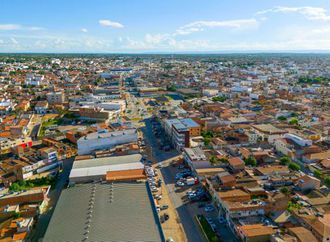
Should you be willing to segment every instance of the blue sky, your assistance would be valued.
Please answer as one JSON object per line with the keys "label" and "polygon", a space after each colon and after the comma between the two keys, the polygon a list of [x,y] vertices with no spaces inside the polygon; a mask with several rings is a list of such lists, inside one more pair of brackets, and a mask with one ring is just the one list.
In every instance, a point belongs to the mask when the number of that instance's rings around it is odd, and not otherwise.
{"label": "blue sky", "polygon": [[139,53],[150,52],[175,52],[196,51],[200,52],[213,51],[219,52],[226,51],[300,51],[306,50],[318,52],[330,50],[330,0],[165,0],[27,0],[0,0],[0,52],[106,52],[110,53],[119,52]]}

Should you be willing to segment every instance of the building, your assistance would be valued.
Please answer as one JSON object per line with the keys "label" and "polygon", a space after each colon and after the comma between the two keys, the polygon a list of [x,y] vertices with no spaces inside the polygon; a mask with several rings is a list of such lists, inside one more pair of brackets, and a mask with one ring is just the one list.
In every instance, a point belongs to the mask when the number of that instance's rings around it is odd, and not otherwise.
{"label": "building", "polygon": [[38,101],[35,106],[34,108],[36,113],[39,114],[46,114],[48,109],[48,105],[49,106],[47,101]]}
{"label": "building", "polygon": [[271,227],[260,224],[250,224],[252,225],[247,225],[237,226],[237,229],[238,235],[243,242],[259,242],[270,241],[271,235],[275,233],[275,230]]}
{"label": "building", "polygon": [[180,151],[185,147],[190,147],[190,138],[193,137],[200,136],[201,132],[201,128],[199,124],[196,123],[196,122],[189,118],[185,119],[169,119],[165,120],[164,126],[166,134],[170,137],[171,140],[173,145],[176,149]]}
{"label": "building", "polygon": [[44,242],[57,241],[142,241],[165,242],[164,236],[160,224],[153,197],[147,183],[143,182],[114,182],[112,183],[96,183],[78,184],[62,191],[59,201],[58,201],[45,235],[43,239]]}
{"label": "building", "polygon": [[287,133],[285,130],[279,129],[270,124],[260,124],[258,125],[253,125],[252,127],[256,134],[260,137],[261,141],[265,141],[271,143],[273,143],[276,138],[280,138],[281,137],[286,133]]}
{"label": "building", "polygon": [[124,144],[133,143],[137,142],[137,133],[136,129],[126,129],[128,130],[109,132],[103,132],[101,131],[93,133],[87,134],[86,136],[82,137],[77,141],[78,149],[78,155],[83,155],[88,154],[94,152],[98,150],[109,149],[114,147],[118,145]]}
{"label": "building", "polygon": [[47,100],[49,104],[61,104],[65,102],[65,96],[64,92],[60,91],[58,92],[51,92],[46,94]]}
{"label": "building", "polygon": [[144,167],[141,161],[142,156],[139,154],[133,154],[135,155],[130,155],[109,157],[97,158],[82,160],[75,160],[69,176],[70,182],[75,183],[90,182],[95,181],[106,180],[107,176],[111,178],[111,172],[120,171],[140,170]]}
{"label": "building", "polygon": [[293,134],[288,133],[284,135],[285,138],[290,140],[297,144],[298,145],[303,147],[307,146],[311,146],[312,144],[312,140],[310,140],[304,139],[298,136]]}

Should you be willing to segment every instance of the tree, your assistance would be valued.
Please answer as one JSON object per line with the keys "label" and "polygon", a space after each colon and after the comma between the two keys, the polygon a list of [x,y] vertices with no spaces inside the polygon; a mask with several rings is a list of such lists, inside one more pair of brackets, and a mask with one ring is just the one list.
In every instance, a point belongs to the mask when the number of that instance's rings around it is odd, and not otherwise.
{"label": "tree", "polygon": [[330,187],[330,176],[328,176],[324,179],[324,183],[326,184],[326,186]]}
{"label": "tree", "polygon": [[288,195],[290,191],[289,190],[287,187],[282,187],[281,189],[280,187],[280,192],[286,195]]}
{"label": "tree", "polygon": [[280,121],[284,121],[288,119],[284,116],[279,116],[277,119]]}
{"label": "tree", "polygon": [[290,118],[289,124],[292,125],[298,125],[298,119],[296,118],[292,118],[291,120]]}
{"label": "tree", "polygon": [[284,156],[280,158],[280,164],[282,165],[286,165],[290,163],[291,162],[292,162],[290,158],[288,156]]}
{"label": "tree", "polygon": [[315,177],[320,178],[321,178],[322,174],[323,173],[319,170],[315,170],[313,174],[314,174]]}
{"label": "tree", "polygon": [[288,166],[289,169],[293,171],[299,171],[300,170],[300,166],[297,164],[293,162],[290,162]]}
{"label": "tree", "polygon": [[244,159],[245,164],[249,166],[256,166],[257,165],[257,161],[256,160],[253,156],[249,156],[248,158]]}

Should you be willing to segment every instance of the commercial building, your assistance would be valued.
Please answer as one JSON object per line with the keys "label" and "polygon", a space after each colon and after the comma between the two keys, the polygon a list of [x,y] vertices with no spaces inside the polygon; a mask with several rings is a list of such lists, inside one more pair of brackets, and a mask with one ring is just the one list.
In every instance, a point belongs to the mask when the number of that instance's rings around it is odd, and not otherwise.
{"label": "commercial building", "polygon": [[147,241],[160,242],[165,241],[163,233],[160,224],[151,192],[148,186],[145,182],[115,182],[113,183],[97,183],[79,184],[64,190],[63,190],[52,217],[43,240],[44,242],[59,241]]}
{"label": "commercial building", "polygon": [[201,132],[201,128],[199,124],[196,123],[196,122],[189,118],[185,119],[169,119],[165,120],[164,128],[166,133],[170,138],[174,147],[178,150],[180,151],[185,147],[190,147],[190,138],[193,137],[200,136]]}
{"label": "commercial building", "polygon": [[[105,180],[108,172],[115,171],[127,171],[132,170],[143,169],[144,167],[141,161],[142,156],[139,154],[132,155],[120,156],[97,158],[93,159],[80,160],[76,160],[73,165],[69,178],[70,182],[77,183]],[[112,175],[109,173],[108,177]]]}
{"label": "commercial building", "polygon": [[136,129],[126,129],[128,130],[109,132],[101,132],[101,131],[93,133],[87,134],[86,136],[82,137],[77,141],[78,149],[78,155],[83,155],[91,153],[95,151],[105,149],[109,149],[114,147],[117,145],[126,144],[130,143],[137,142],[137,133]]}

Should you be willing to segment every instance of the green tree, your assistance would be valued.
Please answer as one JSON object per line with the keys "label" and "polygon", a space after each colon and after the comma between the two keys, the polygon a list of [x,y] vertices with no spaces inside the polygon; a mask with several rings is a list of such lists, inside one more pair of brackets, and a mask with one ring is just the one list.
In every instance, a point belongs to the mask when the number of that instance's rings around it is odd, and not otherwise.
{"label": "green tree", "polygon": [[325,177],[324,182],[326,185],[326,186],[330,187],[330,176],[326,176],[328,177]]}
{"label": "green tree", "polygon": [[256,166],[257,165],[257,161],[256,160],[253,156],[249,156],[248,158],[244,159],[245,164],[249,166]]}
{"label": "green tree", "polygon": [[284,156],[280,158],[280,164],[282,165],[286,165],[290,163],[291,162],[292,162],[290,158],[288,156]]}
{"label": "green tree", "polygon": [[322,172],[319,170],[315,170],[314,173],[313,173],[315,177],[320,178],[322,177]]}
{"label": "green tree", "polygon": [[295,171],[299,171],[300,170],[300,166],[297,164],[293,162],[291,162],[288,164],[288,168],[291,170]]}
{"label": "green tree", "polygon": [[290,192],[288,188],[286,187],[282,187],[281,189],[280,187],[280,192],[286,195],[288,195]]}
{"label": "green tree", "polygon": [[284,121],[288,119],[284,116],[279,116],[277,119],[280,121]]}
{"label": "green tree", "polygon": [[296,118],[292,118],[291,120],[290,118],[289,124],[292,125],[298,125],[298,119]]}

